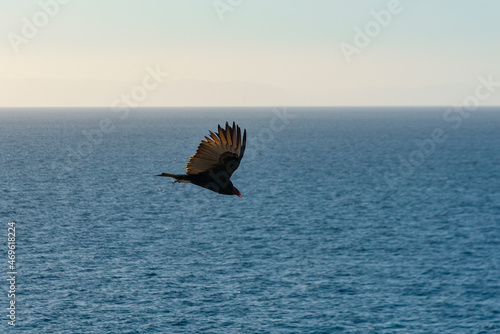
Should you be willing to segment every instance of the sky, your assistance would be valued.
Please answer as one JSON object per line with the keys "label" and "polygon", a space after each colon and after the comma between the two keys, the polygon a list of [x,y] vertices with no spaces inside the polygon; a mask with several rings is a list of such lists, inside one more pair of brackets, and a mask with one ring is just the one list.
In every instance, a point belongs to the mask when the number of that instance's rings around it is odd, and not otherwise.
{"label": "sky", "polygon": [[480,105],[500,105],[500,0],[181,0],[3,0],[0,7],[0,107],[103,107],[120,105],[145,106],[418,106],[462,104],[480,91]]}

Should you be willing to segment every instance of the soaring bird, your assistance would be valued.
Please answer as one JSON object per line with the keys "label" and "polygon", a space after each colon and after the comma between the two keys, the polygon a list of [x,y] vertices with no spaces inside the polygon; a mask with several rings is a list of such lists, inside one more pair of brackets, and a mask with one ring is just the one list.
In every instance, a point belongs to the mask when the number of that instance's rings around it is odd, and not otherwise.
{"label": "soaring bird", "polygon": [[218,130],[217,135],[210,130],[210,137],[205,136],[206,140],[202,140],[194,156],[190,158],[186,166],[186,175],[163,173],[157,176],[171,177],[177,179],[172,183],[191,183],[211,190],[220,194],[231,195],[236,195],[241,198],[241,194],[238,189],[234,187],[230,179],[231,176],[238,167],[243,157],[246,145],[246,128],[244,131],[242,140],[240,127],[233,122],[232,128],[226,121],[225,129],[218,125]]}

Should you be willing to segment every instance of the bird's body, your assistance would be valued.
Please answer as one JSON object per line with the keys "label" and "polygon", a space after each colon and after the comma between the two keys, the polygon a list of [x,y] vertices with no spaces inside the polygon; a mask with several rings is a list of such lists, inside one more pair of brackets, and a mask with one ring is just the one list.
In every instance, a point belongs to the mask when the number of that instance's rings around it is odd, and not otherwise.
{"label": "bird's body", "polygon": [[158,176],[172,177],[176,179],[173,183],[191,183],[211,190],[220,194],[241,196],[240,192],[235,188],[230,180],[231,176],[238,167],[244,153],[246,144],[246,129],[241,140],[241,130],[234,122],[232,127],[226,122],[225,130],[219,125],[217,134],[210,132],[210,137],[206,136],[204,141],[201,142],[195,155],[190,158],[186,167],[187,171],[186,175],[177,174],[163,173]]}
{"label": "bird's body", "polygon": [[209,173],[193,174],[188,174],[184,175],[176,174],[163,173],[157,176],[172,177],[176,179],[173,183],[190,183],[212,190],[221,194],[233,195],[233,190],[234,186],[230,180],[228,183],[220,182],[219,184],[216,175],[210,175]]}

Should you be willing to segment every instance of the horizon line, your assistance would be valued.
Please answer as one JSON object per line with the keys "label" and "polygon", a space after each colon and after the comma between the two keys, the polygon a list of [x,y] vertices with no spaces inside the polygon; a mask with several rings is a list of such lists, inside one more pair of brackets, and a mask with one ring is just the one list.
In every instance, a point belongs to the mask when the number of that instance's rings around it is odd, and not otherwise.
{"label": "horizon line", "polygon": [[[205,109],[212,108],[222,108],[226,109],[233,108],[312,108],[441,108],[456,107],[456,105],[266,105],[236,106],[238,105],[230,106],[209,105],[205,106],[187,106],[184,105],[180,106],[146,106],[128,107],[131,109],[153,109],[164,108],[168,109],[191,108]],[[0,106],[0,110],[5,109],[65,109],[69,108],[76,109],[97,109],[118,108],[111,106]],[[483,106],[479,106],[476,108],[500,108],[500,105],[484,105]],[[122,108],[126,106],[119,106]]]}

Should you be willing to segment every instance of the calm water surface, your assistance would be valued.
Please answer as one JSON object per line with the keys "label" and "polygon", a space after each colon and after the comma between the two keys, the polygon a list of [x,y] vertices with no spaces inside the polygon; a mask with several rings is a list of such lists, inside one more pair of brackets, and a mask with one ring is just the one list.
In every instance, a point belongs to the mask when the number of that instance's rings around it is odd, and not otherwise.
{"label": "calm water surface", "polygon": [[[8,282],[3,283],[1,332],[41,333],[494,333],[500,326],[500,111],[482,108],[466,119],[443,119],[445,108],[411,109],[290,109],[250,109],[218,110],[185,109],[171,110],[134,110],[127,115],[104,110],[1,110],[0,115],[0,192],[0,221],[4,232],[2,269],[7,277],[7,223],[12,220],[17,222],[17,327],[7,326]],[[153,175],[162,172],[181,173],[202,138],[224,121],[234,121],[249,132],[247,152],[232,181],[244,197],[219,195],[193,185],[175,184]]]}

